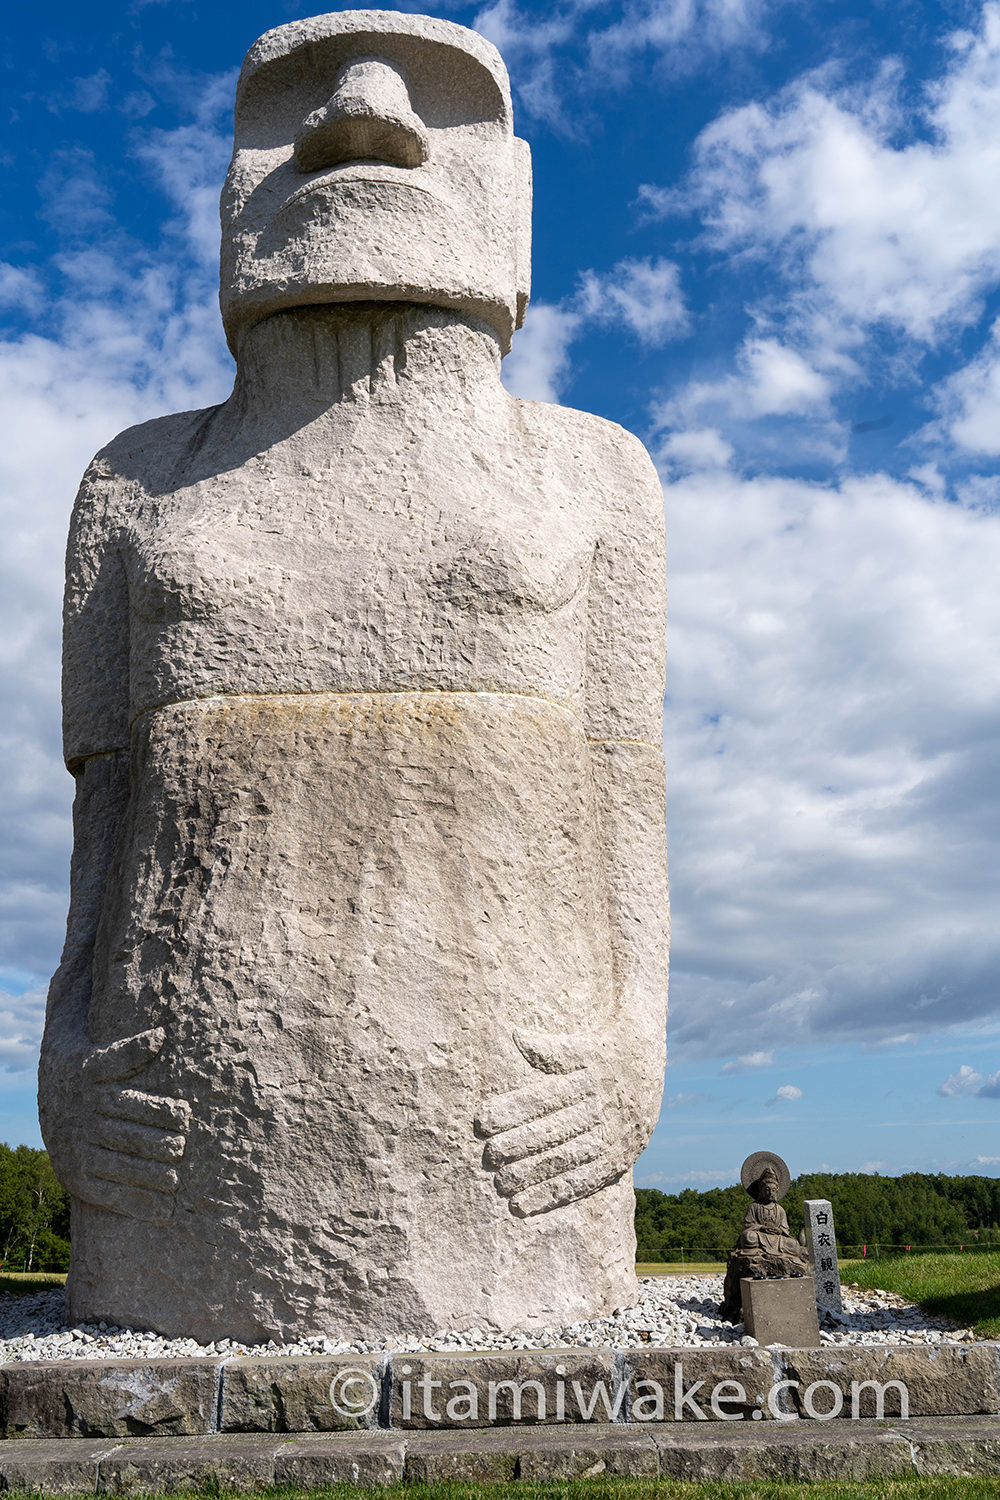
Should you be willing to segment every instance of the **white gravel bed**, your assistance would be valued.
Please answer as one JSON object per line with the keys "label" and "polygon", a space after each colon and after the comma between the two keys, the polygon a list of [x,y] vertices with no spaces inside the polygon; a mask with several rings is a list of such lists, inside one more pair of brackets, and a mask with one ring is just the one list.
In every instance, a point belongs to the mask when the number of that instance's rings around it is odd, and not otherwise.
{"label": "white gravel bed", "polygon": [[[62,1290],[0,1298],[0,1363],[70,1359],[261,1356],[399,1352],[404,1353],[554,1349],[586,1346],[615,1348],[755,1345],[742,1328],[721,1321],[717,1309],[722,1296],[722,1277],[716,1274],[640,1278],[638,1302],[605,1318],[561,1326],[494,1334],[474,1328],[463,1332],[443,1330],[423,1339],[390,1336],[371,1342],[316,1337],[294,1343],[247,1346],[225,1339],[203,1346],[190,1339],[170,1339],[153,1333],[101,1324],[67,1325]],[[974,1339],[972,1332],[926,1312],[892,1292],[843,1288],[844,1315],[823,1315],[820,1335],[823,1344],[864,1346],[950,1343]]]}

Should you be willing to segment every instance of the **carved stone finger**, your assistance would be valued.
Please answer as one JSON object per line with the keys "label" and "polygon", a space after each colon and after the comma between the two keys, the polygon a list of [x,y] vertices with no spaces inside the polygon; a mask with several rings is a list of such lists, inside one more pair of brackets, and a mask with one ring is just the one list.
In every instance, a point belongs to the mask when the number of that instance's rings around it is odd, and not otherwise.
{"label": "carved stone finger", "polygon": [[87,1174],[81,1178],[79,1195],[82,1199],[112,1213],[149,1222],[165,1222],[174,1215],[174,1199],[164,1193],[133,1187]]}
{"label": "carved stone finger", "polygon": [[168,1194],[176,1189],[178,1180],[176,1172],[165,1164],[140,1158],[115,1150],[98,1147],[91,1152],[87,1163],[90,1175],[103,1180]]}
{"label": "carved stone finger", "polygon": [[586,1098],[596,1092],[587,1074],[581,1072],[561,1077],[555,1077],[542,1088],[535,1083],[495,1096],[483,1102],[475,1118],[475,1127],[478,1135],[489,1136],[518,1127]]}
{"label": "carved stone finger", "polygon": [[532,1156],[504,1168],[495,1178],[497,1188],[505,1197],[513,1197],[538,1183],[563,1176],[573,1169],[595,1160],[604,1151],[604,1142],[600,1131],[591,1131],[540,1155]]}
{"label": "carved stone finger", "polygon": [[600,1119],[600,1103],[595,1095],[588,1099],[556,1111],[537,1120],[497,1135],[490,1140],[484,1151],[484,1162],[491,1169],[498,1170],[507,1164],[551,1149],[595,1127]]}
{"label": "carved stone finger", "polygon": [[169,1130],[185,1131],[190,1127],[191,1107],[187,1101],[113,1086],[105,1086],[99,1094],[96,1107],[99,1114]]}
{"label": "carved stone finger", "polygon": [[125,1080],[137,1073],[154,1057],[161,1051],[166,1039],[166,1032],[161,1028],[153,1028],[96,1050],[83,1063],[83,1073],[87,1081],[97,1083]]}
{"label": "carved stone finger", "polygon": [[185,1153],[186,1137],[182,1134],[170,1134],[157,1127],[100,1116],[96,1116],[90,1133],[91,1139],[96,1145],[113,1151],[125,1153],[148,1161],[169,1162],[177,1160]]}
{"label": "carved stone finger", "polygon": [[585,1068],[591,1060],[592,1046],[590,1038],[567,1036],[554,1033],[518,1029],[514,1031],[513,1038],[519,1050],[532,1067],[548,1074],[566,1074]]}
{"label": "carved stone finger", "polygon": [[621,1167],[612,1166],[605,1160],[597,1159],[571,1171],[560,1177],[547,1180],[531,1186],[511,1200],[510,1208],[517,1217],[529,1217],[557,1208],[589,1196],[618,1179],[622,1174]]}

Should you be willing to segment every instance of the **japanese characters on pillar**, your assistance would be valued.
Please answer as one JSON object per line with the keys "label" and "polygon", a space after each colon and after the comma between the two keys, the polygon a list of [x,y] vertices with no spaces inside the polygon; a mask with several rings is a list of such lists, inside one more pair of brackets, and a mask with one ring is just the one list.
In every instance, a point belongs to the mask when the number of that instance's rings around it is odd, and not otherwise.
{"label": "japanese characters on pillar", "polygon": [[832,1206],[828,1200],[805,1200],[803,1205],[808,1252],[815,1282],[817,1304],[819,1308],[842,1312],[842,1305],[839,1272]]}

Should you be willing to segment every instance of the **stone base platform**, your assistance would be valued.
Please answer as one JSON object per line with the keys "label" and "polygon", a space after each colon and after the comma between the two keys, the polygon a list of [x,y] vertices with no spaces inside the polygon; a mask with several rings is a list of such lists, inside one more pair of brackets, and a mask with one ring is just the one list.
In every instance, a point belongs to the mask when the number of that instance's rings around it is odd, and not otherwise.
{"label": "stone base platform", "polygon": [[112,1494],[212,1486],[251,1489],[271,1483],[309,1487],[344,1480],[372,1486],[403,1480],[553,1478],[601,1474],[686,1478],[863,1477],[883,1474],[1000,1472],[1000,1344],[984,1343],[796,1349],[737,1347],[538,1350],[534,1351],[212,1359],[39,1361],[0,1365],[0,1490]]}
{"label": "stone base platform", "polygon": [[936,1345],[807,1348],[707,1347],[551,1350],[257,1358],[115,1359],[15,1362],[0,1366],[0,1439],[183,1437],[244,1433],[306,1434],[364,1430],[433,1431],[504,1427],[643,1426],[660,1423],[781,1425],[790,1419],[835,1426],[867,1419],[1000,1416],[1000,1344],[982,1342]]}
{"label": "stone base platform", "polygon": [[218,1434],[200,1437],[48,1440],[13,1440],[0,1444],[0,1489],[13,1493],[131,1495],[191,1489],[252,1491],[273,1484],[309,1489],[343,1481],[373,1487],[400,1482],[550,1480],[604,1476],[720,1481],[787,1478],[863,1480],[914,1475],[1000,1475],[1000,1431],[994,1419],[942,1418],[880,1423],[872,1420],[824,1425],[813,1422],[750,1426],[653,1424],[641,1429],[631,1426],[481,1429],[427,1433],[380,1431],[304,1435]]}

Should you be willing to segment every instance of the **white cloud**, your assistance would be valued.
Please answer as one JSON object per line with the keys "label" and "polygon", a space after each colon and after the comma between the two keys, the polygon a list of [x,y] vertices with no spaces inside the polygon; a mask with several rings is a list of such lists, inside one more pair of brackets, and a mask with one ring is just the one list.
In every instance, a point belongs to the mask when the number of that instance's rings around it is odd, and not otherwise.
{"label": "white cloud", "polygon": [[979,1092],[980,1087],[984,1081],[983,1075],[969,1065],[961,1065],[957,1072],[950,1075],[939,1087],[938,1093],[947,1097],[953,1097],[963,1095],[973,1095]]}
{"label": "white cloud", "polygon": [[17,309],[28,314],[35,313],[42,307],[44,299],[44,282],[33,269],[18,267],[5,262],[0,262],[0,305]]}
{"label": "white cloud", "polygon": [[734,1060],[727,1061],[720,1070],[722,1074],[733,1074],[773,1066],[774,1062],[774,1052],[760,1050],[740,1056]]}
{"label": "white cloud", "polygon": [[[896,143],[905,123],[897,101],[898,69],[888,64],[868,91],[839,85],[830,71],[801,78],[769,104],[752,103],[722,115],[700,135],[687,200],[703,213],[709,241],[716,248],[759,256],[778,254],[791,280],[821,295],[828,311],[855,328],[883,322],[916,339],[931,343],[952,326],[976,317],[985,291],[1000,276],[1000,199],[983,188],[1000,172],[1000,6],[993,0],[983,8],[980,31],[950,37],[950,64],[928,93],[923,115],[927,138]],[[646,202],[662,209],[678,206],[677,196],[647,187]]]}
{"label": "white cloud", "polygon": [[[651,415],[654,430],[665,430],[666,436],[657,443],[656,454],[671,473],[725,467],[733,461],[734,441],[740,448],[770,446],[786,467],[798,448],[814,463],[821,455],[836,461],[844,454],[844,427],[833,418],[831,403],[833,381],[796,350],[773,337],[756,335],[746,338],[735,356],[736,370],[715,379],[694,379],[666,400],[654,403]],[[751,434],[747,428],[765,418],[783,419]],[[809,419],[800,431],[790,430],[790,419]]]}
{"label": "white cloud", "polygon": [[[768,417],[822,418],[832,395],[870,379],[872,359],[912,382],[920,355],[975,321],[1000,277],[1000,198],[983,187],[1000,175],[1000,0],[989,0],[975,29],[948,37],[941,70],[916,107],[901,105],[903,79],[900,64],[886,62],[870,85],[848,84],[834,65],[799,78],[775,98],[726,111],[702,132],[694,148],[694,166],[681,190],[644,185],[639,195],[653,216],[694,210],[701,217],[703,243],[759,270],[764,278],[749,311],[757,326],[738,357],[737,371],[713,380],[695,380],[660,413],[671,428],[717,426],[732,443],[733,424]],[[1000,450],[1000,332],[966,368],[945,380],[935,395],[940,417],[924,437],[949,441],[966,453],[994,457]],[[818,457],[836,458],[836,435],[814,431]]]}
{"label": "white cloud", "polygon": [[[0,729],[0,750],[6,770],[0,790],[0,937],[6,964],[28,973],[45,974],[59,954],[65,920],[71,783],[62,766],[59,733],[59,661],[62,566],[70,507],[84,467],[96,450],[129,425],[162,412],[204,405],[225,397],[231,382],[231,363],[223,341],[218,309],[214,245],[204,229],[200,207],[167,227],[163,244],[152,250],[139,246],[116,224],[111,197],[91,157],[72,151],[51,162],[44,209],[63,242],[52,262],[22,276],[16,269],[0,278],[0,288],[18,296],[23,313],[36,315],[36,328],[0,341],[0,397],[5,413],[5,440],[0,452],[0,522],[6,542],[0,557],[0,659],[6,678],[5,718]],[[211,176],[217,189],[230,126],[222,117],[224,91],[214,79],[203,97],[200,124],[181,127],[178,160],[169,166],[170,132],[148,140],[144,159],[182,195],[185,172],[198,198]],[[43,996],[37,987],[18,1000],[0,998],[0,1066],[20,1067],[37,1040]],[[81,219],[75,207],[92,195]]]}
{"label": "white cloud", "polygon": [[194,119],[190,124],[148,132],[137,147],[137,156],[149,167],[178,213],[175,223],[166,227],[180,237],[187,257],[192,255],[217,283],[220,234],[219,193],[228,165],[232,147],[230,116],[238,71],[234,70],[206,79],[194,99]]}
{"label": "white cloud", "polygon": [[670,471],[691,472],[699,470],[727,468],[733,459],[734,449],[717,428],[705,427],[689,427],[669,433],[657,446],[656,456]]}
{"label": "white cloud", "polygon": [[918,1035],[996,1015],[998,873],[993,830],[1000,821],[995,765],[1000,749],[1000,711],[993,685],[1000,648],[1000,516],[950,503],[921,486],[876,475],[845,478],[838,487],[782,477],[747,480],[719,470],[668,484],[666,494],[672,632],[665,722],[675,914],[671,1023],[674,1046],[705,1056],[732,1056],[828,1038],[867,1042]]}
{"label": "white cloud", "polygon": [[625,259],[602,276],[590,269],[583,276],[577,302],[580,311],[587,317],[596,321],[624,322],[643,343],[655,346],[686,333],[691,324],[680,286],[680,274],[677,264],[661,259]]}
{"label": "white cloud", "polygon": [[710,1186],[720,1184],[731,1184],[739,1181],[739,1168],[694,1171],[676,1174],[658,1172],[642,1175],[635,1184],[640,1187],[662,1187],[670,1184],[697,1185]]}
{"label": "white cloud", "polygon": [[746,376],[745,397],[751,416],[798,415],[829,404],[830,382],[824,375],[812,368],[800,354],[773,338],[753,338],[747,342],[741,354]]}
{"label": "white cloud", "polygon": [[1000,1070],[987,1077],[970,1065],[963,1065],[941,1084],[937,1092],[946,1097],[974,1096],[988,1098],[1000,1098]]}
{"label": "white cloud", "polygon": [[570,97],[585,110],[593,107],[594,86],[628,88],[636,55],[648,56],[666,74],[688,74],[732,49],[761,50],[768,46],[768,14],[779,7],[774,0],[628,0],[610,24],[593,0],[562,0],[544,12],[518,7],[514,0],[495,0],[477,13],[472,25],[498,47],[510,69],[519,104],[531,114],[568,133],[580,127],[566,103]]}
{"label": "white cloud", "polygon": [[533,303],[529,308],[522,329],[515,335],[511,351],[503,361],[502,374],[505,387],[521,399],[553,402],[558,400],[560,393],[570,374],[569,346],[578,333],[581,323],[580,316],[568,307]]}
{"label": "white cloud", "polygon": [[106,68],[101,68],[91,75],[75,78],[72,82],[72,92],[68,100],[70,107],[85,113],[93,113],[107,107],[112,78]]}
{"label": "white cloud", "polygon": [[44,1013],[45,987],[35,987],[21,995],[14,995],[0,988],[0,1070],[10,1073],[35,1072]]}
{"label": "white cloud", "polygon": [[774,1095],[766,1101],[765,1107],[769,1108],[780,1102],[794,1102],[803,1097],[803,1091],[795,1085],[784,1085],[778,1087]]}
{"label": "white cloud", "polygon": [[927,441],[944,438],[967,454],[995,458],[1000,452],[1000,319],[992,325],[989,340],[972,360],[941,382],[931,394],[939,415],[937,421],[923,431]]}
{"label": "white cloud", "polygon": [[762,0],[640,0],[632,2],[619,21],[590,35],[590,53],[596,63],[607,62],[609,52],[625,56],[652,48],[669,58],[678,69],[685,69],[705,56],[749,43],[761,47],[766,45],[765,20],[770,6]]}
{"label": "white cloud", "polygon": [[557,401],[571,375],[569,347],[590,325],[613,321],[629,328],[644,344],[659,345],[686,332],[690,323],[679,284],[679,270],[672,262],[624,260],[602,275],[591,269],[583,273],[578,290],[556,304],[532,304],[502,366],[504,384],[511,393],[523,399]]}

